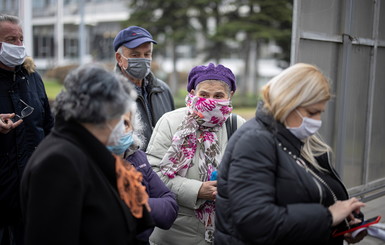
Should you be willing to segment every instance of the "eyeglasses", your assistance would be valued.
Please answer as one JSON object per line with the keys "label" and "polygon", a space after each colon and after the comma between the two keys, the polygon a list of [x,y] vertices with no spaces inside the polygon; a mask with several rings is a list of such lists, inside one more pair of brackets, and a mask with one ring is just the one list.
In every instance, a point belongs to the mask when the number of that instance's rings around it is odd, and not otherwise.
{"label": "eyeglasses", "polygon": [[21,115],[19,115],[15,113],[15,115],[12,119],[13,122],[17,122],[17,121],[26,117],[30,115],[31,115],[34,110],[34,108],[30,106],[26,103],[23,100],[19,99],[25,106],[22,110],[20,114]]}

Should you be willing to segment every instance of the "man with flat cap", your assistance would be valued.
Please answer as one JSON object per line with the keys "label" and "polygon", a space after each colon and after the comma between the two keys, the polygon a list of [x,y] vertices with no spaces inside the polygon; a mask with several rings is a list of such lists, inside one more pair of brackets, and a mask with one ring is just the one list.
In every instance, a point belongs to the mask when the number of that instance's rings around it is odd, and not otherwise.
{"label": "man with flat cap", "polygon": [[135,85],[138,95],[136,102],[140,116],[144,126],[142,134],[145,138],[144,143],[141,149],[145,151],[155,125],[159,118],[165,113],[175,109],[173,97],[167,84],[159,79],[157,79],[151,71],[151,62],[152,58],[153,44],[157,44],[150,33],[146,29],[136,26],[131,26],[121,30],[115,38],[113,42],[115,52],[115,57],[117,62],[116,71],[121,73],[131,82]]}

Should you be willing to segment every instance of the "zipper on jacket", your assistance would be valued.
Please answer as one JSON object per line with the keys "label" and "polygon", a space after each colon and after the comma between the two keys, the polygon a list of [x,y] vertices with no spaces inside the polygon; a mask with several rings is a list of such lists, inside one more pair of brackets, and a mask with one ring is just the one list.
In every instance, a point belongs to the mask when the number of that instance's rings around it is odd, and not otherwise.
{"label": "zipper on jacket", "polygon": [[[138,99],[140,100],[144,107],[146,112],[147,118],[148,118],[151,125],[150,125],[153,130],[154,125],[153,127],[152,124],[153,126],[153,120],[152,115],[150,115],[152,108],[151,109],[149,108],[148,107],[143,96],[142,95],[138,95]],[[148,97],[150,95],[149,93]]]}
{"label": "zipper on jacket", "polygon": [[343,188],[345,192],[345,193],[349,199],[349,194],[348,194],[346,186],[344,185],[342,181],[337,174],[331,164],[331,158],[329,152],[327,152],[328,162],[329,167],[331,170],[331,171],[336,179],[337,179]]}
{"label": "zipper on jacket", "polygon": [[320,204],[323,204],[323,197],[322,188],[320,184],[315,177],[312,177],[313,180],[316,184],[318,188],[320,197]]}
{"label": "zipper on jacket", "polygon": [[151,125],[154,125],[154,126],[151,127],[154,127],[155,126],[156,122],[155,121],[154,116],[153,118],[154,112],[154,111],[151,101],[152,103],[152,95],[156,93],[159,93],[159,91],[153,91],[152,89],[148,95],[148,101],[151,108],[149,108],[150,112],[151,114],[152,112],[151,118],[150,116],[151,120]]}

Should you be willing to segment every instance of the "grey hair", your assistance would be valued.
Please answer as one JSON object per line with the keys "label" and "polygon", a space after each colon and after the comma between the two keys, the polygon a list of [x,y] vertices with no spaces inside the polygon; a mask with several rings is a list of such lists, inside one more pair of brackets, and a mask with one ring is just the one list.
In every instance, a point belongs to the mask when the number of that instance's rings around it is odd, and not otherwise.
{"label": "grey hair", "polygon": [[21,23],[20,19],[16,16],[9,15],[5,14],[0,14],[0,23],[3,22],[8,22],[18,25],[22,24]]}
{"label": "grey hair", "polygon": [[133,143],[127,150],[126,155],[130,155],[132,154],[143,146],[145,141],[145,136],[143,135],[144,127],[143,122],[139,113],[138,113],[133,114],[135,115],[131,114],[131,126],[133,130]]}
{"label": "grey hair", "polygon": [[[119,65],[118,62],[114,68],[114,72],[121,72],[121,70]],[[122,56],[123,54],[123,46],[120,46],[116,52],[117,53],[121,54]]]}
{"label": "grey hair", "polygon": [[123,46],[120,46],[117,50],[116,52],[122,54],[123,56]]}
{"label": "grey hair", "polygon": [[136,93],[123,76],[110,72],[98,65],[84,65],[70,72],[65,79],[64,84],[64,89],[57,97],[53,106],[53,112],[67,120],[74,120],[81,123],[103,124],[109,120],[117,118],[128,112],[134,111],[135,105]]}

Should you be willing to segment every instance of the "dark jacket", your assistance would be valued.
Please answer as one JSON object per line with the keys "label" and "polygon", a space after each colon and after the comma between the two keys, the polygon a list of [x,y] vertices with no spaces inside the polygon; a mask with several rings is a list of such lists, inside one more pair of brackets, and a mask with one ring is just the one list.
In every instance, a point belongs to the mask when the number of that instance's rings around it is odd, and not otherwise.
{"label": "dark jacket", "polygon": [[[139,150],[125,158],[126,160],[132,164],[136,169],[142,173],[143,177],[142,183],[146,188],[146,190],[149,195],[149,203],[151,210],[150,214],[156,226],[162,229],[169,229],[172,225],[177,217],[178,211],[178,206],[175,198],[175,194],[171,192],[169,188],[164,184],[156,173],[152,169],[147,159],[146,155],[143,151]],[[140,235],[141,240],[148,241],[149,237],[154,229],[151,229]]]}
{"label": "dark jacket", "polygon": [[53,125],[53,119],[44,86],[40,75],[36,72],[29,74],[22,66],[18,66],[14,71],[8,71],[0,68],[0,113],[15,113],[19,115],[21,111],[25,106],[20,99],[34,108],[33,113],[24,119],[21,125],[6,134],[0,134],[0,223],[11,223],[16,221],[20,215],[19,206],[19,186],[22,173],[27,162],[33,152],[40,142],[50,131]]}
{"label": "dark jacket", "polygon": [[[169,87],[166,83],[159,79],[154,76],[151,72],[144,80],[144,88],[141,88],[136,86],[136,90],[138,94],[138,97],[136,101],[137,105],[137,112],[140,114],[141,120],[144,126],[143,131],[143,135],[145,138],[145,140],[141,150],[146,151],[147,146],[152,134],[154,128],[157,122],[162,115],[167,112],[171,111],[175,109],[174,101]],[[116,71],[121,72],[120,66],[116,66]],[[145,95],[142,90],[144,89],[147,95]]]}
{"label": "dark jacket", "polygon": [[117,190],[115,166],[115,159],[105,146],[83,127],[75,122],[65,122],[58,117],[55,126],[51,134],[41,143],[32,156],[25,169],[21,185],[21,194],[22,208],[26,231],[25,236],[26,245],[33,244],[61,244],[72,245],[81,244],[106,245],[137,244],[135,237],[137,233],[154,226],[148,213],[141,219],[137,219],[132,216],[129,209],[121,199]]}
{"label": "dark jacket", "polygon": [[[215,244],[243,244],[342,244],[342,237],[335,239],[330,239],[331,233],[332,216],[327,207],[334,201],[324,197],[332,195],[325,187],[303,168],[299,166],[289,152],[299,157],[302,142],[293,135],[282,124],[277,122],[260,108],[255,119],[250,120],[234,133],[228,144],[219,168],[218,183],[218,192],[216,206],[216,221]],[[329,176],[335,183],[335,190],[338,200],[344,200],[348,198],[346,190],[335,173],[331,168],[327,157],[323,156],[317,159],[320,165],[329,170]],[[286,148],[286,152],[278,145],[280,142]]]}

